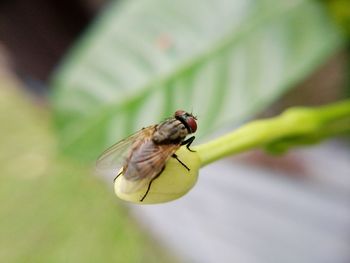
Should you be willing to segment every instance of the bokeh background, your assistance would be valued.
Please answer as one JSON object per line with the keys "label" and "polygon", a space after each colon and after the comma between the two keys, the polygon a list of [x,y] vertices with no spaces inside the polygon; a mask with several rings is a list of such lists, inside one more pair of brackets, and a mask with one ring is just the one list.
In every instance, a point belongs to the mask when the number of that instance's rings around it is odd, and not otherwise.
{"label": "bokeh background", "polygon": [[284,1],[269,0],[171,1],[148,0],[138,1],[82,1],[6,0],[0,4],[0,262],[258,262],[350,262],[350,159],[349,140],[337,137],[312,147],[293,150],[282,156],[271,156],[259,150],[228,158],[202,169],[196,186],[187,196],[168,204],[140,206],[125,203],[114,197],[112,183],[94,175],[94,161],[104,148],[144,126],[158,122],[179,108],[195,112],[199,120],[197,143],[206,141],[228,131],[251,119],[273,116],[293,105],[320,105],[340,100],[349,96],[349,68],[348,35],[350,6],[347,0],[331,1],[300,0]]}

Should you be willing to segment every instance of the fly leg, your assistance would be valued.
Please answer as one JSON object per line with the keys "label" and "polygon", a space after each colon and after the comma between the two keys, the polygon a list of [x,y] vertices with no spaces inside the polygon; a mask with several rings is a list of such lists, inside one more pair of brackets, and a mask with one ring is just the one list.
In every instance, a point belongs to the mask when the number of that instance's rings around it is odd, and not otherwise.
{"label": "fly leg", "polygon": [[112,180],[115,182],[119,176],[123,173],[124,169],[125,168],[122,168],[115,178]]}
{"label": "fly leg", "polygon": [[[195,137],[196,136],[193,136],[189,138],[181,143],[181,146],[186,145],[186,147],[189,151],[194,152],[196,151],[192,150],[189,148],[193,141],[194,141]],[[176,154],[173,154],[172,157],[174,158],[183,166],[189,171],[190,171],[190,168],[184,163],[180,160]]]}
{"label": "fly leg", "polygon": [[144,195],[140,200],[141,203],[143,200],[144,200],[148,193],[151,187],[152,182],[161,175],[162,172],[164,171],[165,167],[164,165],[163,167],[159,173],[153,178],[151,180],[148,186],[147,190]]}
{"label": "fly leg", "polygon": [[186,147],[189,151],[194,152],[196,151],[192,150],[189,148],[193,141],[194,141],[195,137],[196,136],[193,136],[189,138],[181,143],[181,146],[186,145]]}
{"label": "fly leg", "polygon": [[172,157],[174,158],[183,166],[189,171],[190,171],[190,168],[184,163],[180,160],[176,154],[173,154]]}

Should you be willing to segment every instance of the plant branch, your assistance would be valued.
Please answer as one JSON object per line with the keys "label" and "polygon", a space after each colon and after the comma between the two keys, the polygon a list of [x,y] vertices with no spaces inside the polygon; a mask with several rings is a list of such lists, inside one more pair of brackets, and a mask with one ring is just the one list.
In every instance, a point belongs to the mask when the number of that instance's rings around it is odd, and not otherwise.
{"label": "plant branch", "polygon": [[274,153],[281,153],[295,146],[315,143],[325,138],[336,135],[350,133],[350,100],[346,100],[329,105],[315,108],[299,107],[290,108],[280,115],[273,118],[254,121],[247,124],[238,129],[233,132],[204,144],[200,145],[195,148],[201,160],[201,167],[210,163],[233,154],[240,153],[250,149],[263,148]]}

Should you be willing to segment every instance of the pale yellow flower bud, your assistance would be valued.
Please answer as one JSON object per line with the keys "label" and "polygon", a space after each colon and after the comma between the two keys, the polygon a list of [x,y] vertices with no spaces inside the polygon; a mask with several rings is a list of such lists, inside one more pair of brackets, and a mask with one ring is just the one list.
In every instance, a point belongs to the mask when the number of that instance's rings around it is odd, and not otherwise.
{"label": "pale yellow flower bud", "polygon": [[183,145],[176,153],[179,159],[189,167],[191,171],[189,171],[174,158],[171,158],[167,161],[165,169],[158,178],[153,181],[150,189],[147,195],[141,203],[140,199],[143,197],[147,190],[148,184],[136,192],[132,193],[124,193],[122,185],[125,183],[125,179],[122,175],[117,178],[114,185],[115,192],[118,197],[126,201],[142,204],[153,204],[167,202],[180,198],[188,192],[196,183],[198,176],[199,169],[201,164],[199,156],[196,152],[191,152]]}

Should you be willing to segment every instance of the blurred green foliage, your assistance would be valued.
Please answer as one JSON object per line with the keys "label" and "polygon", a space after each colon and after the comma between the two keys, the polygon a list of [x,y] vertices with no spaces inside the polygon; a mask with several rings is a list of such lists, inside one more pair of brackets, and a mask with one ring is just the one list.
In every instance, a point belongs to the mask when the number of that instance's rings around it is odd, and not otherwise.
{"label": "blurred green foliage", "polygon": [[128,216],[126,211],[111,194],[107,192],[103,183],[92,175],[90,168],[55,155],[57,147],[78,158],[91,161],[106,146],[140,128],[158,121],[178,108],[190,110],[199,115],[200,135],[207,134],[228,124],[236,124],[252,116],[314,70],[346,42],[328,17],[320,3],[307,0],[277,1],[273,0],[253,1],[238,0],[172,1],[147,0],[143,1],[122,1],[111,4],[71,52],[54,78],[52,99],[55,113],[55,122],[60,138],[57,143],[50,123],[51,115],[36,108],[11,84],[2,80],[0,92],[0,120],[2,124],[0,140],[0,198],[3,202],[0,211],[0,258],[2,262],[166,262],[170,259],[144,234]]}
{"label": "blurred green foliage", "polygon": [[345,39],[333,23],[321,2],[308,0],[277,1],[273,0],[218,0],[193,1],[147,0],[143,1],[124,1],[112,2],[68,55],[53,79],[54,93],[52,97],[55,113],[55,121],[60,139],[60,147],[65,153],[84,160],[94,160],[103,149],[142,127],[158,122],[180,108],[191,111],[198,116],[199,128],[197,134],[197,142],[206,135],[225,127],[230,127],[250,118],[276,100],[280,95],[310,74],[345,44]]}
{"label": "blurred green foliage", "polygon": [[330,11],[333,15],[336,21],[341,25],[348,35],[349,37],[350,35],[350,1],[348,0],[323,0],[327,4]]}
{"label": "blurred green foliage", "polygon": [[55,156],[55,147],[56,141],[49,123],[50,115],[42,109],[35,108],[24,95],[15,88],[17,84],[6,82],[6,78],[0,76],[2,81],[0,85],[0,120],[2,124],[0,131],[0,198],[1,202],[0,217],[0,256],[1,262],[31,262],[35,263],[74,262],[169,262],[170,260],[152,240],[145,235],[127,213],[111,192],[106,191],[106,187],[101,180],[93,176],[89,167],[79,165]]}

